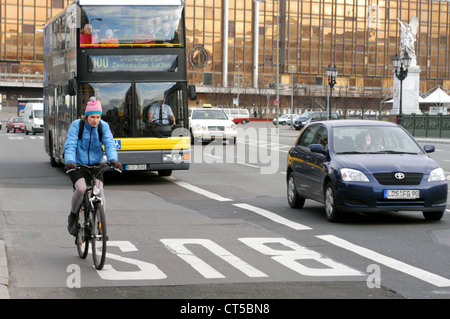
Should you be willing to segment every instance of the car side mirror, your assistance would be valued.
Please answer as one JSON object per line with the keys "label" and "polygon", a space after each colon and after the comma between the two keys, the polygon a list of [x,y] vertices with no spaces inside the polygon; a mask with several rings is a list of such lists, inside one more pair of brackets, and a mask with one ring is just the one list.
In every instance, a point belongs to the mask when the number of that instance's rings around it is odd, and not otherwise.
{"label": "car side mirror", "polygon": [[436,146],[432,145],[427,144],[426,146],[425,144],[423,148],[426,153],[431,153],[435,151],[435,147]]}
{"label": "car side mirror", "polygon": [[189,85],[188,88],[188,93],[190,100],[197,100],[196,88],[195,85]]}
{"label": "car side mirror", "polygon": [[318,153],[325,155],[326,153],[326,152],[321,144],[311,144],[310,148],[311,152]]}

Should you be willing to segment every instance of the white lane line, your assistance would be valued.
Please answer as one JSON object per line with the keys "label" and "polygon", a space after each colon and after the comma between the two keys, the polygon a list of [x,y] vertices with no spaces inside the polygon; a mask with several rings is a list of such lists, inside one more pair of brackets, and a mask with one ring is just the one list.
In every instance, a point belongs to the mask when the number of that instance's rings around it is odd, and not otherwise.
{"label": "white lane line", "polygon": [[234,204],[232,205],[243,209],[248,210],[267,218],[275,222],[286,226],[296,230],[309,230],[313,229],[309,227],[289,220],[276,214],[266,210],[247,204],[241,203],[243,204]]}
{"label": "white lane line", "polygon": [[233,201],[232,199],[226,198],[208,191],[195,186],[185,182],[181,181],[172,181],[175,183],[180,186],[197,193],[212,199],[215,200],[223,202],[224,201]]}
{"label": "white lane line", "polygon": [[343,248],[391,268],[422,280],[438,287],[450,287],[450,280],[446,278],[440,276],[421,269],[389,257],[383,255],[371,250],[351,243],[347,241],[332,235],[324,235],[320,236],[315,236],[339,247]]}
{"label": "white lane line", "polygon": [[235,162],[238,164],[248,166],[254,168],[260,168],[260,166],[258,166],[250,164],[243,162]]}

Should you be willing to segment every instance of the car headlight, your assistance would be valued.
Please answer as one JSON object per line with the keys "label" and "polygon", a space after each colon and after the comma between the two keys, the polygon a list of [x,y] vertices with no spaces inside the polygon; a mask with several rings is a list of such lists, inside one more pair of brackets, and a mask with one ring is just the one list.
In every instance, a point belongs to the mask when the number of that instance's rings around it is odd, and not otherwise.
{"label": "car headlight", "polygon": [[200,124],[196,124],[195,126],[195,130],[197,131],[201,130],[201,125]]}
{"label": "car headlight", "polygon": [[344,168],[340,170],[343,181],[363,182],[369,182],[369,180],[367,176],[365,174],[358,170],[346,168]]}
{"label": "car headlight", "polygon": [[445,181],[446,179],[446,177],[443,169],[441,168],[437,168],[431,171],[429,176],[428,181]]}

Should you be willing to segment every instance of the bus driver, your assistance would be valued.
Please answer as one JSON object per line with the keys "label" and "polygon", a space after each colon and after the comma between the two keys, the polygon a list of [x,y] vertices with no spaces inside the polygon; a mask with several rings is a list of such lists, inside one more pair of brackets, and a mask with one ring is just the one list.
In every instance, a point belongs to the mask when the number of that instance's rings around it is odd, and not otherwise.
{"label": "bus driver", "polygon": [[[164,103],[165,101],[165,97],[167,97],[163,94],[161,98],[160,103],[156,103],[152,105],[149,109],[148,116],[150,124],[156,120],[159,124],[167,125],[170,124],[175,124],[175,119],[174,115],[170,106]],[[168,122],[170,118],[174,122],[170,123]],[[158,121],[157,120],[161,119],[161,121]]]}

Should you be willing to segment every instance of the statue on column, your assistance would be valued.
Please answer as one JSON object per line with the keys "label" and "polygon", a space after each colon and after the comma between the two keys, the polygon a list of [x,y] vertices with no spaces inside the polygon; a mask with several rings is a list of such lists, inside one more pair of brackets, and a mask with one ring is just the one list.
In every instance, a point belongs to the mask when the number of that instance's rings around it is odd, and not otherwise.
{"label": "statue on column", "polygon": [[417,17],[413,16],[410,23],[405,25],[398,19],[397,19],[401,26],[400,31],[400,49],[399,47],[400,55],[401,59],[407,52],[411,59],[411,66],[417,66],[416,60],[415,47],[416,38],[418,30],[419,23]]}

